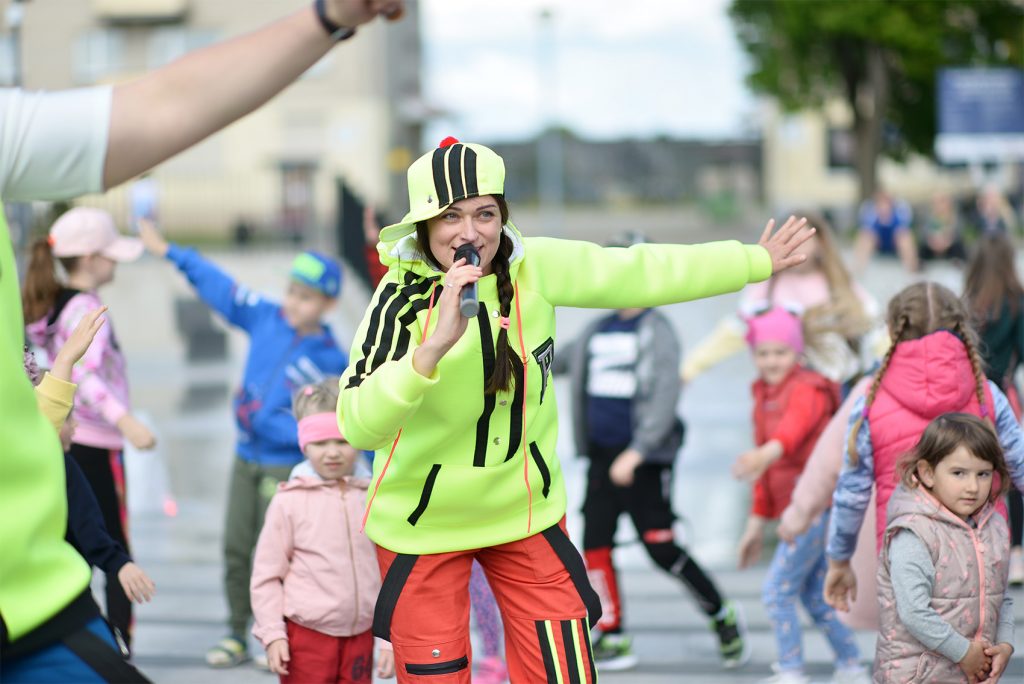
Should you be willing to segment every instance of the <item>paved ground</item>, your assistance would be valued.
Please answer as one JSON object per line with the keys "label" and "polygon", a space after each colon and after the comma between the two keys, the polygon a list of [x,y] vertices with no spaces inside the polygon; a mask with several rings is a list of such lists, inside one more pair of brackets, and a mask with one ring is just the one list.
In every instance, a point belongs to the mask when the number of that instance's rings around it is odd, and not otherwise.
{"label": "paved ground", "polygon": [[[246,339],[233,333],[227,362],[191,366],[184,361],[184,347],[173,323],[173,296],[189,292],[171,266],[149,260],[122,268],[117,284],[106,295],[118,335],[128,354],[136,406],[154,422],[162,444],[159,452],[129,456],[133,538],[138,562],[152,574],[159,588],[155,601],[138,610],[136,662],[154,681],[171,683],[272,681],[270,677],[247,666],[220,673],[204,667],[202,653],[222,635],[226,611],[220,588],[220,532],[233,438],[228,396],[237,381]],[[753,682],[768,674],[775,650],[758,593],[764,568],[735,572],[734,548],[748,508],[748,490],[729,479],[727,466],[750,442],[748,385],[753,368],[742,356],[725,363],[691,384],[681,406],[691,428],[674,487],[678,510],[685,518],[680,527],[695,555],[713,569],[726,594],[743,603],[754,647],[752,662],[739,672],[721,672],[706,622],[680,588],[648,566],[629,524],[624,521],[618,555],[623,569],[629,629],[635,634],[641,665],[630,673],[602,676],[604,682]],[[284,253],[259,253],[241,256],[215,255],[229,270],[260,290],[279,292],[289,260]],[[735,309],[735,296],[668,308],[685,344],[692,346],[724,315]],[[578,540],[583,464],[574,459],[564,431],[560,443],[570,496],[570,529]],[[810,672],[822,682],[830,675],[828,646],[820,635],[808,630],[805,643]],[[891,264],[872,269],[868,286],[883,300],[906,281]],[[345,293],[348,303],[336,316],[339,334],[347,344],[365,294],[352,287]],[[566,311],[559,314],[560,339],[570,338],[594,312]],[[874,634],[858,635],[866,659],[873,653]],[[1008,681],[1022,681],[1024,662],[1018,655]],[[941,270],[935,276],[956,287],[959,275]],[[177,503],[177,516],[169,516],[163,511],[168,496]],[[565,412],[566,388],[560,380],[556,387]],[[1024,596],[1018,591],[1017,617],[1024,617]],[[1018,636],[1018,653],[1024,643]]]}

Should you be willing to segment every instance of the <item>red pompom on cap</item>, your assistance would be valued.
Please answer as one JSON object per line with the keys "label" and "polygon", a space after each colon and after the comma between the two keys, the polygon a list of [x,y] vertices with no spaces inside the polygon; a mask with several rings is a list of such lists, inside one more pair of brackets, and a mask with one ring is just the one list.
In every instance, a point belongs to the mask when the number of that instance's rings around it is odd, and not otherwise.
{"label": "red pompom on cap", "polygon": [[438,146],[440,148],[445,148],[460,142],[456,137],[448,136],[441,141]]}

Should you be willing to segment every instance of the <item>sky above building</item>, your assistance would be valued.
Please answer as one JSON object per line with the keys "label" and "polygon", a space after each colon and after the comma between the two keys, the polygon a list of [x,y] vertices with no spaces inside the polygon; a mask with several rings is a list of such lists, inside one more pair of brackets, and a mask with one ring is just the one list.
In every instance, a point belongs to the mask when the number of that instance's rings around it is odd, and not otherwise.
{"label": "sky above building", "polygon": [[[424,45],[424,90],[429,105],[449,113],[428,126],[428,139],[451,134],[466,140],[513,140],[532,136],[548,122],[556,122],[588,138],[652,137],[659,135],[706,138],[738,137],[754,131],[755,100],[744,82],[747,66],[726,11],[729,0],[556,0],[420,0]],[[549,19],[541,19],[543,10],[550,9]]]}

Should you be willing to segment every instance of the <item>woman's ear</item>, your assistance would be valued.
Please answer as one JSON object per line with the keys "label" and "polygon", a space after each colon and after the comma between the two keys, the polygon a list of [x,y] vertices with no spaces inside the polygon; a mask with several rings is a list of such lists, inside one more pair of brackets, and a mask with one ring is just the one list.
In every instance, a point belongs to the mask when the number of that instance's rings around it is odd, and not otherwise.
{"label": "woman's ear", "polygon": [[915,467],[915,472],[919,481],[928,489],[933,488],[935,483],[935,475],[934,470],[930,463],[922,459],[919,459]]}

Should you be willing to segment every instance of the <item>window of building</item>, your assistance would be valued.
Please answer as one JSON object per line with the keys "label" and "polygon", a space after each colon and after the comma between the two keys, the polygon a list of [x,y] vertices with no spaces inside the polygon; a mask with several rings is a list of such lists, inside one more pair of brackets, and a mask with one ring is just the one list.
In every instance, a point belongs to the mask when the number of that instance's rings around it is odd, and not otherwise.
{"label": "window of building", "polygon": [[72,70],[75,83],[81,85],[93,84],[124,71],[125,38],[121,30],[116,28],[102,28],[85,32],[75,40],[72,52]]}
{"label": "window of building", "polygon": [[149,69],[155,69],[179,58],[191,51],[211,45],[221,39],[220,32],[212,29],[203,29],[180,27],[175,26],[157,28],[151,32],[148,47],[147,62]]}

